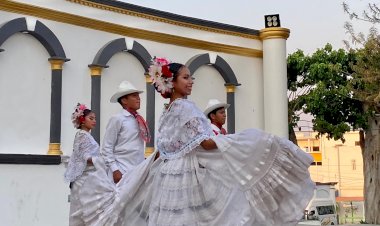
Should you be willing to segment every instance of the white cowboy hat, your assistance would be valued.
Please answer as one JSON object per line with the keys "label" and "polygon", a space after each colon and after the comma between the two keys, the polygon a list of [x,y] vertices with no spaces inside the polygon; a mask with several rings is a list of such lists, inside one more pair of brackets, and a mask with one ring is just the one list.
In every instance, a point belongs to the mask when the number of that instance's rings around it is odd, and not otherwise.
{"label": "white cowboy hat", "polygon": [[136,93],[143,93],[143,91],[136,89],[133,85],[133,84],[128,81],[122,81],[119,85],[117,92],[114,94],[113,95],[110,100],[111,103],[116,103],[119,98],[129,94]]}
{"label": "white cowboy hat", "polygon": [[208,114],[214,110],[219,108],[224,107],[224,109],[226,109],[231,105],[229,104],[223,103],[216,99],[210,99],[206,108],[204,111],[204,113],[207,117],[208,115]]}

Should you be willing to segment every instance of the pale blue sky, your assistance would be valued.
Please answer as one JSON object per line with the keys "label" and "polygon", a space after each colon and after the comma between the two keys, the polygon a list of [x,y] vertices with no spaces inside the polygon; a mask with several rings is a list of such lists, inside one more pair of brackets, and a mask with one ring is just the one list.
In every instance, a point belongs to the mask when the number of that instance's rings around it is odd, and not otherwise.
{"label": "pale blue sky", "polygon": [[[239,0],[192,0],[188,1],[178,0],[119,0],[134,4],[187,16],[240,26],[259,30],[264,28],[264,15],[271,14],[280,14],[281,26],[291,29],[291,34],[287,43],[287,49],[288,53],[292,53],[297,49],[301,49],[308,53],[314,52],[317,48],[321,48],[327,43],[331,43],[336,48],[344,48],[342,40],[350,38],[345,33],[344,27],[344,22],[349,20],[348,16],[343,11],[342,0]],[[345,0],[350,4],[352,9],[356,9],[361,13],[369,1],[365,0]],[[355,29],[360,31],[367,32],[370,27],[368,23],[360,22],[355,22]]]}

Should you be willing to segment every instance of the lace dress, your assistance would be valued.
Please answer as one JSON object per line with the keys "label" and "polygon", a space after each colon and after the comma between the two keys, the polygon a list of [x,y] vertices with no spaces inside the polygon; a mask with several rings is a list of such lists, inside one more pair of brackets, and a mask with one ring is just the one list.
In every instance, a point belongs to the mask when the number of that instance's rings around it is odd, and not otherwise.
{"label": "lace dress", "polygon": [[[141,164],[128,176],[122,178],[115,191],[105,183],[93,187],[97,192],[91,196],[82,197],[82,203],[89,208],[83,208],[83,219],[89,225],[133,225],[172,226],[252,225],[263,226],[296,225],[297,221],[303,216],[303,211],[314,192],[314,185],[307,170],[313,159],[289,141],[254,129],[247,130],[237,134],[213,136],[213,132],[206,118],[193,102],[183,99],[177,99],[162,115],[159,122],[157,141],[157,149],[160,153],[159,160],[154,161],[154,154]],[[216,142],[218,150],[206,151],[201,148],[200,143],[204,140],[211,138]],[[96,161],[95,166],[101,170],[103,163]],[[92,187],[98,179],[92,177]],[[106,193],[107,201],[102,197]],[[101,173],[96,176],[102,177]]]}
{"label": "lace dress", "polygon": [[73,147],[73,152],[70,158],[64,177],[65,181],[71,183],[70,204],[70,225],[85,225],[79,214],[78,217],[78,211],[80,211],[81,207],[79,199],[79,194],[81,190],[82,186],[85,182],[90,173],[95,171],[95,167],[91,166],[87,166],[87,160],[92,157],[99,156],[99,146],[89,132],[83,130],[79,130],[76,134]]}

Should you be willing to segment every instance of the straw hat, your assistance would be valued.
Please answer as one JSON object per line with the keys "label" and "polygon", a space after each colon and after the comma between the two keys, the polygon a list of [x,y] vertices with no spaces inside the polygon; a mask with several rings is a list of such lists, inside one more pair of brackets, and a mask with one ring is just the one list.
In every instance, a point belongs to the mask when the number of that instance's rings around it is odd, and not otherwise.
{"label": "straw hat", "polygon": [[129,94],[136,93],[143,93],[143,91],[136,89],[133,85],[133,84],[128,81],[122,81],[119,86],[117,92],[114,94],[113,95],[110,100],[111,103],[116,103],[119,98]]}
{"label": "straw hat", "polygon": [[229,104],[223,103],[216,99],[210,99],[206,108],[204,111],[204,113],[207,117],[208,115],[208,114],[214,110],[222,107],[226,109],[231,105]]}

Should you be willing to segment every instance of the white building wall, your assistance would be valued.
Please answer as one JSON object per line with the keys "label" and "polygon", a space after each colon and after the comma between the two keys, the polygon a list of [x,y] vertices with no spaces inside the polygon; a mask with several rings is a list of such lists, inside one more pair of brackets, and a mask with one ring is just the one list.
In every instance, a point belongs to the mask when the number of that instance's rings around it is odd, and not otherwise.
{"label": "white building wall", "polygon": [[[21,106],[26,103],[32,118],[24,118],[22,111],[16,124],[12,120],[2,119],[4,124],[9,127],[8,131],[0,131],[1,137],[7,138],[7,142],[0,142],[0,153],[19,153],[45,154],[48,147],[50,111],[50,64],[47,60],[49,56],[43,46],[31,36],[26,34],[17,34],[9,38],[1,47],[6,50],[0,54],[0,65],[5,76],[1,76],[5,81],[1,83],[1,90],[9,97],[0,99],[3,106],[10,106],[16,103]],[[43,19],[38,19],[52,30],[60,41],[68,58],[72,59],[63,65],[62,86],[62,114],[61,149],[65,155],[71,155],[73,139],[75,132],[70,120],[70,115],[77,102],[82,102],[90,106],[91,98],[91,78],[88,66],[92,61],[98,50],[109,41],[123,37],[122,36]],[[236,106],[236,131],[252,127],[264,129],[263,116],[262,59],[239,56],[217,52],[230,65],[238,80],[242,85],[236,88],[235,98]],[[118,112],[120,108],[117,104],[112,104],[108,101],[119,83],[124,79],[129,80],[139,88],[145,91],[145,82],[144,71],[141,65],[135,57],[127,53],[119,53],[112,57],[108,63],[110,67],[102,70],[102,81],[101,118],[97,120],[101,128],[101,138],[104,133],[104,129],[110,116]],[[208,98],[218,98],[225,101],[226,97],[224,82],[219,73],[211,67],[204,66],[195,72],[195,79],[194,91],[191,97],[201,109],[205,108]],[[202,50],[189,48],[143,40],[134,39],[144,46],[152,56],[164,56],[175,62],[186,63],[191,57],[209,52]],[[23,101],[22,95],[11,96],[12,90],[18,88],[15,73],[30,76],[30,84],[34,84],[41,93],[37,99],[35,94],[32,101]],[[156,124],[162,109],[163,103],[168,102],[156,94]],[[24,16],[12,13],[2,12],[0,19],[2,23]],[[17,134],[26,129],[29,131],[29,137],[22,142],[15,142],[19,138]],[[143,102],[140,112],[145,115],[146,102],[145,95],[141,95]],[[31,76],[41,76],[40,81]],[[6,112],[11,119],[13,112]],[[38,142],[27,142],[32,138]],[[216,84],[210,88],[209,84]],[[33,96],[26,93],[29,98]],[[26,145],[29,150],[24,150]]]}
{"label": "white building wall", "polygon": [[0,121],[0,153],[18,153],[41,154],[46,154],[48,149],[50,121],[50,93],[51,75],[50,64],[47,60],[49,56],[45,49],[37,40],[30,36],[23,34],[15,34],[1,46],[7,51],[0,53],[0,110],[1,114]]}
{"label": "white building wall", "polygon": [[0,208],[1,218],[0,225],[5,226],[68,226],[69,207],[68,198],[69,190],[68,185],[63,182],[63,174],[65,169],[63,165],[53,165],[49,166],[41,165],[16,165],[0,164]]}
{"label": "white building wall", "polygon": [[[4,129],[0,130],[0,154],[46,154],[49,142],[50,110],[50,93],[51,73],[48,53],[40,43],[28,34],[15,34],[0,47],[6,51],[0,53],[0,109],[1,113],[0,124]],[[16,165],[0,164],[0,198],[1,202],[0,211],[3,216],[0,225],[58,226],[68,225],[68,217],[69,205],[66,198],[69,193],[68,185],[63,183],[64,164],[47,166],[39,165]],[[70,117],[76,102],[82,102],[90,106],[91,98],[91,78],[88,66],[100,48],[110,41],[120,38],[131,38],[118,35],[63,23],[37,18],[54,32],[64,48],[67,57],[72,60],[63,64],[62,85],[62,112],[61,149],[64,155],[71,155],[74,136],[76,131],[72,125]],[[264,129],[263,59],[216,52],[230,65],[241,85],[235,89],[235,127],[237,132],[251,127]],[[251,48],[262,49],[261,41],[191,29],[142,19],[83,6],[59,0],[44,1],[32,0],[18,0],[26,3],[78,14],[85,16],[128,26],[169,33],[202,40]],[[104,134],[106,124],[110,116],[120,111],[118,104],[109,104],[109,99],[120,82],[125,79],[131,81],[136,87],[145,91],[146,86],[143,68],[135,57],[127,53],[118,53],[108,62],[109,68],[102,70],[101,109],[101,116],[97,121],[101,128],[101,139]],[[193,93],[190,97],[203,111],[209,98],[216,98],[226,102],[226,90],[223,79],[215,69],[209,66],[203,66],[194,73],[195,81]],[[203,50],[160,43],[139,39],[134,39],[146,48],[152,56],[166,57],[175,62],[185,63],[193,56],[210,52]],[[0,24],[26,15],[0,11]],[[156,97],[156,127],[165,101],[157,92]],[[142,94],[142,106],[140,113],[145,115],[146,97]]]}

